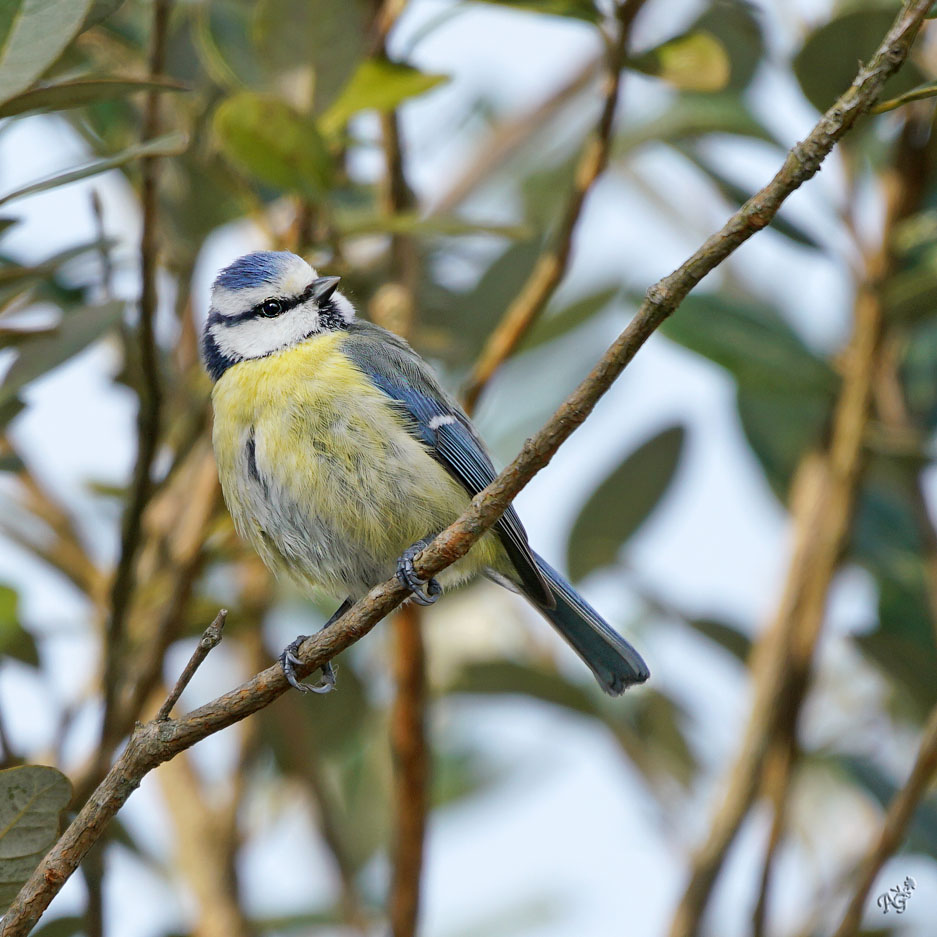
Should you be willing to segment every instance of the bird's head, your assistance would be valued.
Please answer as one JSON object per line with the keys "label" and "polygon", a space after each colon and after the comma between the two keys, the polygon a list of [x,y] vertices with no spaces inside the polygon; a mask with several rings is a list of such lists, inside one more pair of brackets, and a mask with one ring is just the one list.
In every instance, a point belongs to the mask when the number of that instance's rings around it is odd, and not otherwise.
{"label": "bird's head", "polygon": [[322,277],[303,259],[292,253],[263,251],[244,255],[223,269],[214,280],[209,314],[202,337],[202,351],[206,366],[215,381],[227,368],[242,360],[263,357],[290,347],[317,333],[346,327],[354,316],[353,306],[337,289],[339,277]]}

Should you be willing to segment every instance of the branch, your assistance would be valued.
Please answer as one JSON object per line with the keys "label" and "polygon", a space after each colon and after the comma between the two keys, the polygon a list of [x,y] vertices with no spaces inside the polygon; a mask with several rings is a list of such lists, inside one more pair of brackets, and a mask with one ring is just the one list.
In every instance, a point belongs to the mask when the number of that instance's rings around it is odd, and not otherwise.
{"label": "branch", "polygon": [[[111,590],[111,612],[106,631],[106,655],[104,679],[104,719],[102,731],[102,747],[106,748],[113,739],[125,624],[133,589],[133,571],[142,531],[142,515],[152,493],[152,469],[157,450],[161,416],[162,397],[159,376],[158,351],[155,340],[154,323],[157,307],[157,157],[142,159],[141,170],[142,177],[141,196],[142,230],[140,250],[141,290],[138,333],[141,376],[137,425],[138,451],[131,484],[130,498],[123,519],[119,558]],[[149,63],[150,78],[160,77],[164,71],[171,0],[155,0]],[[160,94],[156,90],[148,92],[144,112],[142,138],[145,142],[157,136],[160,128],[159,108]]]}
{"label": "branch", "polygon": [[212,649],[220,643],[228,611],[223,608],[204,632],[189,661],[155,717],[157,722],[168,720],[172,710],[199,667]]}
{"label": "branch", "polygon": [[865,904],[876,877],[885,861],[902,843],[916,808],[925,795],[937,771],[937,706],[931,712],[924,730],[917,758],[906,784],[895,796],[889,806],[881,832],[861,867],[859,883],[840,925],[833,937],[854,937],[858,933]]}
{"label": "branch", "polygon": [[575,171],[573,187],[552,243],[539,257],[526,282],[487,341],[469,378],[463,394],[463,402],[469,414],[473,411],[481,393],[493,375],[515,349],[545,307],[563,278],[569,265],[573,236],[588,194],[608,164],[614,120],[620,95],[621,76],[632,25],[646,0],[626,0],[616,9],[617,33],[607,53],[602,108],[599,120],[581,152]]}
{"label": "branch", "polygon": [[[862,68],[852,86],[828,111],[805,140],[794,147],[776,177],[746,204],[680,268],[651,288],[638,313],[594,369],[540,431],[525,443],[521,453],[498,478],[474,499],[468,510],[415,559],[416,573],[422,578],[433,576],[465,554],[506,509],[514,497],[576,429],[655,329],[672,313],[692,288],[741,244],[771,221],[786,197],[814,174],[835,144],[876,99],[885,81],[904,61],[932,0],[915,0],[904,8],[868,66]],[[280,666],[275,664],[235,689],[179,719],[138,725],[108,775],[22,888],[3,919],[0,937],[25,937],[105,827],[148,772],[204,738],[266,707],[289,688]],[[378,621],[407,597],[408,592],[395,578],[375,587],[330,628],[309,638],[298,651],[305,664],[297,671],[308,675],[368,633]]]}
{"label": "branch", "polygon": [[[394,764],[393,794],[395,826],[391,858],[392,870],[387,912],[393,937],[414,937],[418,926],[428,806],[429,775],[431,758],[426,733],[426,696],[425,655],[420,609],[412,604],[398,610],[392,621],[395,693],[390,712],[390,738]],[[421,270],[415,239],[404,234],[393,234],[390,246],[391,282],[376,294],[371,306],[375,321],[409,339],[416,319],[416,291]],[[416,198],[407,180],[398,115],[394,110],[381,116],[382,141],[386,165],[381,194],[382,208],[390,217],[412,208]],[[379,18],[385,25],[383,37],[402,8],[401,0],[386,0]]]}

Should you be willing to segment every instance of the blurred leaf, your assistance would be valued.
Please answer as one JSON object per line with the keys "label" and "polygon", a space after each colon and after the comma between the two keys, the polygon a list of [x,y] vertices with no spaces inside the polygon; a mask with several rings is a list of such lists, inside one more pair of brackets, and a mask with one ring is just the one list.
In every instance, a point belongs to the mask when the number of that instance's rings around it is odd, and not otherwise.
{"label": "blurred leaf", "polygon": [[668,489],[678,466],[685,437],[685,427],[677,425],[660,432],[629,455],[595,490],[579,513],[569,537],[567,548],[567,566],[573,582],[580,580],[593,571],[614,563],[622,546],[641,526]]}
{"label": "blurred leaf", "polygon": [[716,294],[694,293],[685,299],[677,313],[664,323],[660,330],[666,337],[713,361],[728,370],[741,386],[760,390],[814,392],[819,395],[832,397],[838,386],[838,378],[826,362],[812,354],[800,338],[775,309],[766,303]]}
{"label": "blurred leaf", "polygon": [[62,186],[81,179],[123,166],[132,161],[146,156],[174,156],[183,152],[187,145],[187,139],[183,133],[173,132],[146,142],[134,145],[115,155],[89,163],[84,166],[48,177],[0,197],[0,204],[4,204],[12,200]]}
{"label": "blurred leaf", "polygon": [[[339,907],[327,909],[290,914],[272,917],[253,918],[250,922],[252,932],[260,934],[287,934],[296,933],[304,937],[310,934],[312,929],[319,930],[325,928],[332,930],[344,923],[345,919]],[[183,937],[192,937],[189,933]]]}
{"label": "blurred leaf", "polygon": [[617,287],[609,287],[586,296],[557,311],[548,311],[536,321],[534,325],[521,341],[517,351],[525,351],[541,346],[562,336],[588,321],[600,312],[607,308],[619,291]]}
{"label": "blurred leaf", "polygon": [[186,91],[185,85],[165,78],[147,79],[103,78],[99,79],[80,79],[41,86],[13,97],[0,105],[0,118],[12,116],[34,110],[60,110],[82,106],[94,101],[126,95],[145,90]]}
{"label": "blurred leaf", "polygon": [[[283,64],[283,58],[271,59],[266,50],[260,50],[252,34],[251,24],[255,15],[261,8],[260,4],[252,6],[239,0],[206,0],[195,6],[194,46],[200,63],[213,82],[223,88],[262,87],[266,82],[265,65],[271,61]],[[293,20],[287,17],[286,26],[293,25]]]}
{"label": "blurred leaf", "polygon": [[[762,390],[741,384],[737,389],[736,403],[741,424],[751,448],[761,464],[768,482],[780,502],[786,503],[791,481],[804,453],[821,443],[828,425],[833,405],[832,394],[824,395],[815,388],[800,390],[797,386]],[[793,382],[797,375],[791,374]]]}
{"label": "blurred leaf", "polygon": [[903,390],[914,424],[923,425],[932,431],[937,427],[937,321],[930,317],[913,328],[908,335],[903,349],[899,369]]}
{"label": "blurred leaf", "polygon": [[433,808],[451,804],[487,789],[497,778],[497,774],[481,762],[481,753],[471,749],[460,749],[454,750],[450,747],[441,747],[437,744],[433,751],[433,762],[431,772],[431,788],[430,801]]}
{"label": "blurred leaf", "polygon": [[21,887],[29,877],[58,836],[60,816],[71,800],[71,786],[67,778],[53,767],[27,765],[0,771],[0,856],[2,860],[2,880],[0,884],[0,914],[7,909]]}
{"label": "blurred leaf", "polygon": [[749,85],[765,53],[763,34],[756,7],[747,0],[711,0],[707,10],[690,26],[691,30],[705,32],[715,37],[728,55],[730,66],[728,86],[735,91],[741,91]]}
{"label": "blurred leaf", "polygon": [[495,5],[544,14],[562,16],[597,23],[600,18],[600,14],[591,0],[483,0]]}
{"label": "blurred leaf", "polygon": [[[16,416],[23,410],[25,405],[18,397],[15,396],[5,400],[0,400],[0,428],[4,427]],[[9,470],[18,470],[14,467]]]}
{"label": "blurred leaf", "polygon": [[743,663],[746,663],[752,648],[752,643],[750,637],[735,627],[711,618],[693,618],[686,621],[695,630],[730,653],[734,657]]}
{"label": "blurred leaf", "polygon": [[118,10],[122,5],[125,0],[93,0],[89,11],[82,26],[82,31],[86,30],[102,22]]}
{"label": "blurred leaf", "polygon": [[349,80],[368,51],[370,18],[373,14],[370,6],[361,0],[262,0],[256,5],[252,32],[256,45],[255,53],[260,55],[265,68],[294,71],[303,66],[311,67],[314,73],[313,112],[319,114],[329,107]]}
{"label": "blurred leaf", "polygon": [[25,385],[39,377],[45,375],[100,338],[120,321],[123,310],[123,303],[115,301],[98,306],[89,306],[67,311],[57,329],[50,333],[45,333],[21,345],[18,356],[0,386],[0,404],[4,404],[18,393]]}
{"label": "blurred leaf", "polygon": [[444,333],[449,342],[445,348],[435,341],[436,354],[456,363],[464,364],[474,360],[488,336],[510,302],[515,297],[526,280],[540,253],[541,245],[538,239],[510,244],[487,268],[473,289],[461,294],[454,294],[440,290],[436,291],[430,280],[421,285],[419,304],[424,322],[418,331],[419,343],[425,343],[430,321],[434,333]]}
{"label": "blurred leaf", "polygon": [[[688,146],[677,146],[676,148],[685,158],[689,160],[709,178],[720,193],[733,208],[741,206],[755,193],[749,189],[741,187],[724,174],[713,162],[705,158],[694,149]],[[822,249],[821,245],[802,228],[784,219],[779,213],[775,215],[770,224],[772,229],[798,243],[811,248]]]}
{"label": "blurred leaf", "polygon": [[24,629],[18,615],[18,596],[15,590],[8,586],[0,585],[0,660],[4,656],[11,657],[34,667],[39,666],[39,657],[35,641],[32,635]]}
{"label": "blurred leaf", "polygon": [[[895,10],[884,8],[881,4],[869,3],[838,16],[811,33],[794,59],[793,68],[804,95],[817,110],[824,111],[842,94],[848,89],[856,75],[857,63],[867,62],[891,26],[895,16]],[[893,98],[905,93],[924,80],[920,72],[910,60],[884,86],[884,94]]]}
{"label": "blurred leaf", "polygon": [[70,41],[80,30],[91,5],[91,0],[5,0],[6,9],[4,18],[9,24],[8,31],[0,44],[0,102],[6,101],[27,88],[58,58]]}
{"label": "blurred leaf", "polygon": [[264,183],[314,199],[321,198],[329,183],[332,165],[328,150],[314,123],[278,98],[243,91],[224,100],[214,113],[213,129],[222,151],[232,163]]}
{"label": "blurred leaf", "polygon": [[597,720],[609,729],[622,749],[652,786],[664,778],[687,784],[695,774],[696,763],[683,732],[684,713],[676,703],[657,691],[647,688],[622,700],[605,697],[595,688],[570,682],[556,672],[505,661],[491,661],[464,666],[447,692],[485,694],[520,693]]}
{"label": "blurred leaf", "polygon": [[423,217],[415,212],[403,212],[393,215],[375,214],[369,211],[365,214],[356,213],[338,214],[338,223],[344,236],[349,237],[378,233],[398,233],[424,237],[447,237],[476,234],[486,234],[513,239],[530,239],[531,233],[528,228],[518,225],[489,224],[473,222],[456,217],[437,216]]}
{"label": "blurred leaf", "polygon": [[333,135],[342,128],[354,114],[365,110],[390,111],[397,107],[405,100],[422,94],[448,80],[448,76],[436,74],[426,74],[410,66],[383,60],[370,59],[361,63],[341,92],[319,119],[319,126],[326,135]]}
{"label": "blurred leaf", "polygon": [[78,937],[85,934],[85,919],[79,916],[63,916],[43,924],[31,932],[31,937]]}
{"label": "blurred leaf", "polygon": [[[898,792],[898,785],[870,760],[847,755],[836,757],[836,763],[843,768],[851,779],[862,786],[877,802],[883,810],[887,808]],[[908,832],[907,843],[903,851],[910,851],[932,857],[937,855],[937,801],[931,796],[925,798],[916,806]]]}
{"label": "blurred leaf", "polygon": [[912,259],[911,265],[889,277],[883,287],[883,298],[889,320],[903,320],[914,322],[930,317],[937,302],[937,251],[929,246]]}
{"label": "blurred leaf", "polygon": [[691,31],[669,40],[630,59],[627,65],[641,72],[661,79],[682,90],[695,91],[721,91],[727,86],[731,72],[731,64],[723,45],[709,32]]}
{"label": "blurred leaf", "polygon": [[768,130],[753,116],[742,98],[734,93],[723,93],[703,96],[686,94],[678,95],[662,114],[642,124],[625,128],[615,139],[614,154],[618,159],[645,144],[657,142],[673,143],[695,139],[713,133],[738,135],[771,142],[777,142]]}

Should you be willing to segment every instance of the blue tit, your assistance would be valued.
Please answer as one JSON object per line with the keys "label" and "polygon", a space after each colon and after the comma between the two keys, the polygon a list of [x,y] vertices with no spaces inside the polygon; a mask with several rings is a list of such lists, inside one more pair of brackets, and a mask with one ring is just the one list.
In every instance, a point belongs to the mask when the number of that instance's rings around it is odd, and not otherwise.
{"label": "blue tit", "polygon": [[[375,585],[396,575],[421,605],[435,601],[443,587],[455,585],[479,573],[526,597],[572,646],[608,694],[617,695],[650,674],[639,653],[601,618],[564,578],[531,549],[517,513],[511,508],[460,560],[426,583],[415,576],[412,558],[465,510],[470,500],[496,477],[492,461],[472,422],[426,364],[402,338],[355,316],[352,304],[337,289],[339,277],[320,276],[301,258],[289,252],[255,252],[239,258],[219,273],[213,285],[210,311],[202,337],[203,360],[213,380],[213,443],[224,497],[239,535],[251,543],[271,570],[291,577],[306,589],[317,587],[345,600],[330,623]],[[295,652],[305,635],[289,646],[280,659],[290,683],[303,689],[328,690],[333,678],[314,688],[296,681]]]}

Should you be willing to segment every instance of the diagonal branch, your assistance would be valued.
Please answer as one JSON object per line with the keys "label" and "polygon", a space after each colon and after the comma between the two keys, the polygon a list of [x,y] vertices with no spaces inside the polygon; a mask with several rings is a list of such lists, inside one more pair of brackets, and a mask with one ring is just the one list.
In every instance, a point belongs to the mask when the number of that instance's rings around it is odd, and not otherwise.
{"label": "diagonal branch", "polygon": [[854,937],[858,933],[865,904],[876,877],[883,864],[902,843],[917,806],[926,794],[937,772],[937,706],[932,710],[925,727],[916,760],[908,779],[903,788],[896,794],[888,808],[881,832],[862,864],[858,884],[839,927],[833,937]]}
{"label": "diagonal branch", "polygon": [[463,394],[463,402],[468,412],[472,412],[482,391],[496,371],[512,353],[543,310],[562,280],[568,268],[574,234],[586,199],[594,184],[604,171],[610,157],[614,120],[620,95],[622,73],[632,24],[647,0],[625,0],[616,9],[617,33],[607,52],[602,109],[598,123],[586,142],[576,166],[573,186],[552,243],[539,257],[528,279],[488,339],[471,373]]}
{"label": "diagonal branch", "polygon": [[[682,266],[651,288],[636,316],[587,377],[505,471],[475,499],[465,513],[415,559],[415,568],[421,578],[431,577],[463,555],[500,516],[512,500],[582,422],[647,339],[699,281],[756,232],[768,225],[787,196],[815,174],[838,140],[876,100],[884,83],[905,60],[932,0],[914,0],[904,7],[869,64],[861,68],[852,86],[821,119],[807,138],[792,149],[779,172]],[[148,772],[204,738],[266,707],[289,688],[281,668],[276,664],[256,675],[251,680],[180,719],[139,725],[109,773],[21,890],[3,918],[0,937],[25,937],[110,821]],[[408,595],[396,578],[375,587],[330,628],[308,639],[301,647],[302,674],[310,674],[360,638]]]}

